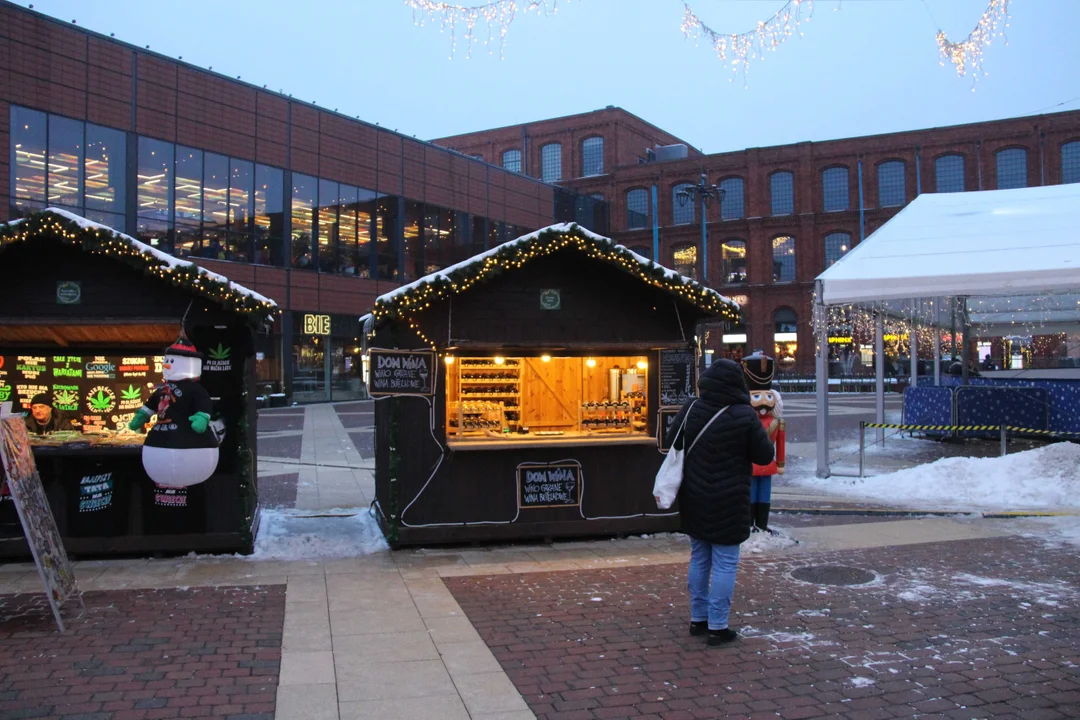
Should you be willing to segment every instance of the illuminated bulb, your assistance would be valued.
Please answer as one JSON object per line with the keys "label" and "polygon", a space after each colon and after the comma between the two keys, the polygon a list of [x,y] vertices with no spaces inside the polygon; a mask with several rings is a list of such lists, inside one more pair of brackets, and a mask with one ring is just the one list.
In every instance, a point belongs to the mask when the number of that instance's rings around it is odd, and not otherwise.
{"label": "illuminated bulb", "polygon": [[452,365],[454,362],[454,356],[450,355],[446,355],[444,359],[445,364],[448,366]]}
{"label": "illuminated bulb", "polygon": [[547,363],[551,361],[551,356],[546,354],[541,356],[541,358],[542,362]]}
{"label": "illuminated bulb", "polygon": [[647,361],[643,360],[637,362],[637,367],[639,370],[643,370],[647,369],[648,365]]}
{"label": "illuminated bulb", "polygon": [[505,358],[501,356],[494,356],[494,361],[496,365],[503,365],[505,362]]}
{"label": "illuminated bulb", "polygon": [[586,361],[586,365],[591,368],[596,366],[596,359],[589,357]]}

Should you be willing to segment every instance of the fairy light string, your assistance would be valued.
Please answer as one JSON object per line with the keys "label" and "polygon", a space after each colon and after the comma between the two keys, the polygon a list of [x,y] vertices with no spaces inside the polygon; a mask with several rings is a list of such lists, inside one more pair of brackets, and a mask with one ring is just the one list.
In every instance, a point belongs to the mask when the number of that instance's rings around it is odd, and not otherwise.
{"label": "fairy light string", "polygon": [[958,77],[964,77],[970,72],[973,81],[972,88],[980,75],[987,75],[982,67],[983,49],[991,44],[992,40],[999,36],[1004,37],[1008,25],[1009,17],[1008,10],[1009,0],[990,0],[989,4],[981,16],[976,26],[968,36],[959,42],[950,42],[943,30],[938,29],[936,38],[941,58],[940,64],[944,67],[947,60],[955,66]]}

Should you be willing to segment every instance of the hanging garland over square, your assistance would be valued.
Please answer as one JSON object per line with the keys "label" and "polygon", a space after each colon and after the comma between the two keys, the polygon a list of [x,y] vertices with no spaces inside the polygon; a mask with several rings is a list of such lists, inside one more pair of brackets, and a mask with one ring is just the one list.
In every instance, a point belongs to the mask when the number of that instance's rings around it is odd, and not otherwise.
{"label": "hanging garland over square", "polygon": [[64,210],[50,208],[0,226],[0,252],[16,242],[32,241],[41,237],[51,237],[92,254],[115,258],[142,272],[212,301],[220,306],[243,316],[254,325],[272,322],[279,312],[276,302],[262,295],[187,261],[181,260],[128,236]]}
{"label": "hanging garland over square", "polygon": [[740,307],[733,301],[708,287],[639,255],[603,236],[591,232],[573,223],[550,226],[498,246],[462,262],[426,276],[377,298],[373,311],[373,322],[400,319],[412,322],[409,315],[428,307],[433,302],[462,292],[505,271],[520,268],[533,259],[567,248],[573,248],[591,257],[616,266],[649,284],[664,290],[705,311],[718,315],[724,320],[739,320]]}

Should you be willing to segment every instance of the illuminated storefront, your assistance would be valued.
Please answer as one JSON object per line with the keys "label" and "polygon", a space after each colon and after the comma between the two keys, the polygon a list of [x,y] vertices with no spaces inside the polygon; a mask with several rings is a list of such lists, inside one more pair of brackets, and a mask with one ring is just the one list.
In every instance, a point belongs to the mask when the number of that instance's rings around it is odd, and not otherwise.
{"label": "illuminated storefront", "polygon": [[365,399],[367,395],[364,384],[363,359],[360,343],[359,321],[356,316],[293,312],[292,317],[293,330],[290,361],[286,381],[291,386],[293,401],[300,403],[355,400]]}
{"label": "illuminated storefront", "polygon": [[797,324],[797,317],[794,311],[789,308],[780,308],[774,312],[774,353],[780,370],[794,368],[798,347]]}

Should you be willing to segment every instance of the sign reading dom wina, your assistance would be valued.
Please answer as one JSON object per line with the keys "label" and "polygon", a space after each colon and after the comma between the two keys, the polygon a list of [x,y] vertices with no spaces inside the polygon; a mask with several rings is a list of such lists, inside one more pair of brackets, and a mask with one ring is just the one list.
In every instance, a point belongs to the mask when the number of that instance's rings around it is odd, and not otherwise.
{"label": "sign reading dom wina", "polygon": [[430,351],[415,351],[371,348],[369,358],[369,395],[376,396],[409,395],[429,396],[433,394],[433,375],[436,359],[435,353]]}
{"label": "sign reading dom wina", "polygon": [[519,504],[520,508],[534,508],[576,506],[580,504],[581,494],[581,465],[575,461],[562,461],[555,463],[523,463],[518,466]]}

